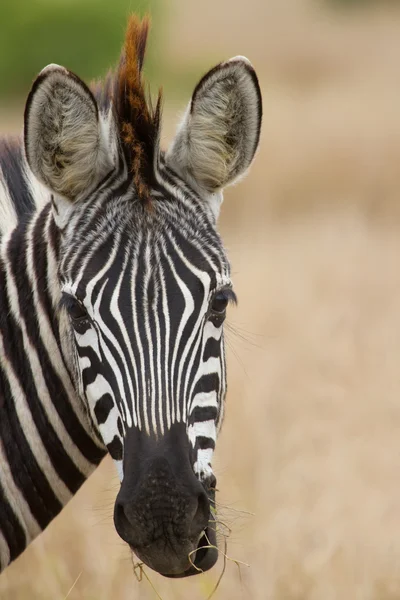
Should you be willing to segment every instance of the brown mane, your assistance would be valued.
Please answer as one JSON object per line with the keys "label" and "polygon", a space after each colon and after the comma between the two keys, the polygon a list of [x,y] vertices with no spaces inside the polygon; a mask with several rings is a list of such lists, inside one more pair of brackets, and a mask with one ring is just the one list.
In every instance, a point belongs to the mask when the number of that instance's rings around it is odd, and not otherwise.
{"label": "brown mane", "polygon": [[134,182],[140,199],[146,203],[149,199],[149,188],[154,180],[154,162],[158,148],[161,112],[161,92],[159,92],[155,108],[153,108],[145,87],[142,71],[150,22],[148,16],[141,20],[133,14],[129,19],[123,48],[118,66],[115,72],[109,72],[104,81],[95,85],[93,91],[101,107],[106,109],[112,100],[127,163],[131,170]]}

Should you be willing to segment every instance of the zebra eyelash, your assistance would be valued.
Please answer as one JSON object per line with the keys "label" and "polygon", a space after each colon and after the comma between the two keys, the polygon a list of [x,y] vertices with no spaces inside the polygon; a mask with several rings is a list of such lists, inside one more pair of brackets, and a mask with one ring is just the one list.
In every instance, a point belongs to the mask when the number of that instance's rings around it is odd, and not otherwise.
{"label": "zebra eyelash", "polygon": [[228,304],[232,304],[236,306],[238,303],[237,295],[236,294],[232,288],[228,286],[227,286],[214,290],[211,296],[211,303],[216,296],[221,296],[225,299]]}

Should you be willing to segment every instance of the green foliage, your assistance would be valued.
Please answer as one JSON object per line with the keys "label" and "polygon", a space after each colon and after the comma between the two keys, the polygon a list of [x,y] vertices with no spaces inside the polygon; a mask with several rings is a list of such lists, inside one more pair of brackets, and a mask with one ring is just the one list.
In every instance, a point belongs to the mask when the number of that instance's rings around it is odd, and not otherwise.
{"label": "green foliage", "polygon": [[[1,0],[0,11],[0,97],[12,97],[27,93],[32,81],[40,70],[49,63],[60,64],[75,72],[86,81],[102,76],[118,59],[124,35],[128,15],[133,12],[143,15],[147,12],[154,16],[156,0]],[[154,43],[154,37],[149,46],[150,50]],[[151,51],[149,57],[151,70]]]}

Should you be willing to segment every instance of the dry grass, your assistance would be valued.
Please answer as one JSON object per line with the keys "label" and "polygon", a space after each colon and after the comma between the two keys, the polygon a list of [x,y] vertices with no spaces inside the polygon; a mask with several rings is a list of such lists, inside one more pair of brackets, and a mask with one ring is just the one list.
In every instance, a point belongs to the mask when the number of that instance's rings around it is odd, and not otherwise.
{"label": "dry grass", "polygon": [[[224,0],[195,4],[176,0],[168,36],[170,60],[183,62],[203,55],[205,32],[211,46],[224,57],[241,52],[251,57],[261,73],[265,102],[265,123],[259,158],[248,180],[228,193],[220,222],[233,264],[239,307],[231,312],[231,324],[236,333],[228,332],[230,388],[226,421],[218,446],[215,464],[223,507],[218,516],[232,528],[227,554],[252,565],[240,571],[230,562],[214,600],[398,600],[400,596],[400,180],[400,14],[386,13],[327,19],[305,2],[249,0],[238,8]],[[1,600],[111,600],[153,599],[157,596],[146,580],[137,583],[128,551],[112,529],[112,500],[118,486],[111,462],[106,461],[50,528],[0,579]],[[160,597],[166,599],[205,600],[213,588],[223,565],[221,561],[215,570],[187,581],[168,581],[147,571]],[[235,512],[244,507],[256,516]]]}

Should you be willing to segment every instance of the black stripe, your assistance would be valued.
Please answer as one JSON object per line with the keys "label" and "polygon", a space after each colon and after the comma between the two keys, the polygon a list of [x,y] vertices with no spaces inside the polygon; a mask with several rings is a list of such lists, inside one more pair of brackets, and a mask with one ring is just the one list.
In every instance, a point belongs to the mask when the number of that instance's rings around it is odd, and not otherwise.
{"label": "black stripe", "polygon": [[219,383],[220,385],[219,376],[217,373],[210,373],[212,374],[203,375],[198,381],[195,386],[193,393],[193,397],[199,393],[206,393],[219,390]]}
{"label": "black stripe", "polygon": [[115,435],[112,441],[108,444],[107,445],[108,450],[111,456],[114,460],[122,460],[123,456],[123,447],[121,442],[117,435]]}
{"label": "black stripe", "polygon": [[196,438],[195,451],[199,450],[200,448],[201,450],[208,449],[215,449],[215,441],[211,438],[203,436],[197,436]]}
{"label": "black stripe", "polygon": [[216,421],[218,409],[214,406],[206,406],[202,407],[196,406],[190,414],[189,423],[190,424],[207,421],[212,420]]}
{"label": "black stripe", "polygon": [[[10,562],[14,560],[25,549],[27,542],[25,534],[18,519],[8,502],[4,494],[3,488],[0,483],[0,521],[1,531],[8,546],[10,554]],[[0,564],[0,571],[8,565]]]}
{"label": "black stripe", "polygon": [[221,358],[221,341],[211,336],[206,342],[203,355],[203,360],[204,362],[211,358]]}
{"label": "black stripe", "polygon": [[105,423],[114,405],[114,402],[110,394],[106,393],[97,401],[94,410],[98,425]]}
{"label": "black stripe", "polygon": [[54,318],[54,312],[49,294],[47,278],[48,274],[48,252],[47,247],[48,243],[46,231],[50,208],[50,204],[48,204],[39,215],[37,219],[32,233],[33,249],[33,253],[32,258],[34,274],[39,303],[39,308],[46,316],[58,345],[60,347],[59,331]]}

